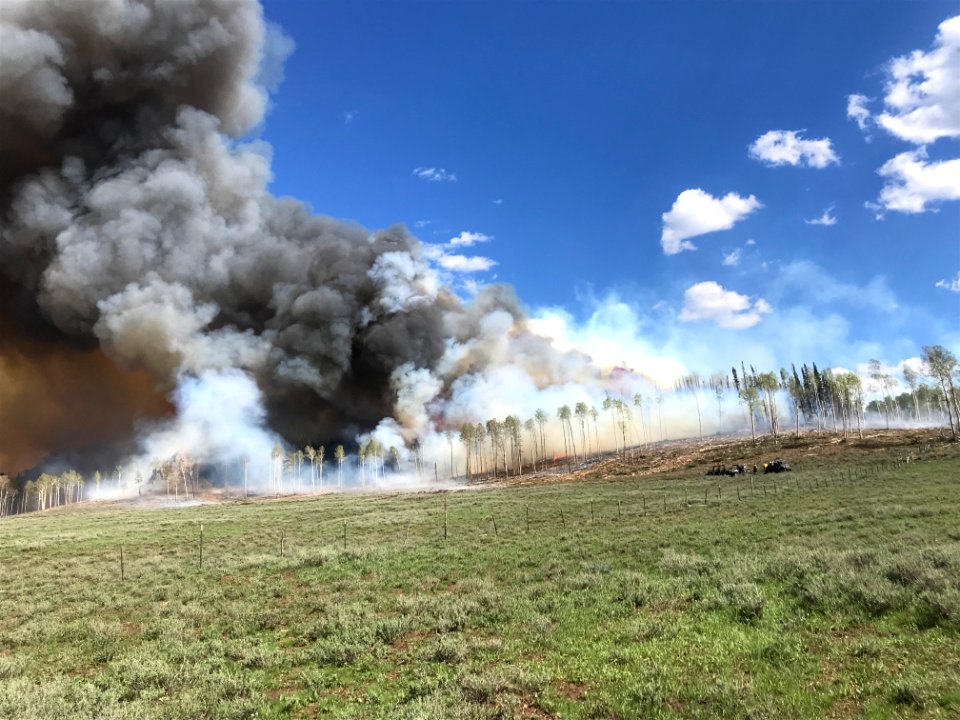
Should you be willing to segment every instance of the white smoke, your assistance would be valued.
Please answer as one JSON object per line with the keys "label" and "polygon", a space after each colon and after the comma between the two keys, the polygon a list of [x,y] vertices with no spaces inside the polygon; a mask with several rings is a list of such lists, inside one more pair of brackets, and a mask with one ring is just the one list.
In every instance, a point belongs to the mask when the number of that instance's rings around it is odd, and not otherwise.
{"label": "white smoke", "polygon": [[144,468],[149,472],[178,456],[235,467],[239,459],[246,458],[249,487],[265,493],[272,489],[271,458],[274,448],[282,444],[282,439],[265,427],[266,415],[259,389],[250,377],[234,368],[220,371],[206,370],[195,376],[184,376],[177,386],[173,396],[177,411],[175,419],[153,430],[145,437],[141,454],[125,463],[129,467]]}

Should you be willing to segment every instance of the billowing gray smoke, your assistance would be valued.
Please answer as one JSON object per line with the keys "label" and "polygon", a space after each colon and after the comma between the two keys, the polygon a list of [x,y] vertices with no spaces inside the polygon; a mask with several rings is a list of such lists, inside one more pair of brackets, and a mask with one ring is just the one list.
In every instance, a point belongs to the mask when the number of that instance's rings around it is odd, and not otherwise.
{"label": "billowing gray smoke", "polygon": [[[0,350],[0,427],[24,426],[24,418],[10,416],[12,385],[24,390],[22,366],[36,356],[38,342],[46,356],[68,353],[106,353],[126,372],[147,371],[161,394],[171,393],[182,379],[216,371],[239,372],[254,380],[265,402],[269,426],[294,444],[351,437],[393,417],[407,440],[429,427],[467,420],[454,395],[499,362],[520,368],[539,387],[581,379],[594,373],[583,357],[555,352],[546,341],[525,331],[519,307],[509,290],[489,287],[467,306],[440,283],[416,239],[400,226],[374,232],[312,213],[298,201],[274,197],[265,190],[270,177],[269,147],[237,142],[263,119],[267,101],[262,68],[279,65],[287,43],[268,31],[256,0],[0,0],[0,267],[6,282],[0,294],[4,349]],[[17,465],[16,451],[0,437],[0,462]],[[38,407],[46,384],[42,376],[31,385]]]}

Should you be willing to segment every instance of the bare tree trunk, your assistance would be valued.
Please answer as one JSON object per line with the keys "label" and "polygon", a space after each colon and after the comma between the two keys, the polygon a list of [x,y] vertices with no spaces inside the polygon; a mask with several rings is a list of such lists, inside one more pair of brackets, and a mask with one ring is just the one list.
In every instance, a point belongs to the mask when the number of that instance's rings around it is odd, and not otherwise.
{"label": "bare tree trunk", "polygon": [[950,398],[952,398],[952,406],[956,421],[957,432],[955,432],[955,438],[957,438],[960,433],[960,397],[955,386],[953,385],[952,377],[948,377],[950,392]]}
{"label": "bare tree trunk", "polygon": [[703,438],[702,419],[701,415],[701,411],[698,396],[695,390],[693,394],[698,417],[699,438],[702,442]]}
{"label": "bare tree trunk", "polygon": [[941,386],[946,404],[946,410],[952,435],[954,439],[958,439],[958,430],[955,424],[954,419],[953,407],[955,403],[952,400],[951,396],[953,389],[952,383],[951,382],[949,392],[946,380],[942,377],[940,377]]}

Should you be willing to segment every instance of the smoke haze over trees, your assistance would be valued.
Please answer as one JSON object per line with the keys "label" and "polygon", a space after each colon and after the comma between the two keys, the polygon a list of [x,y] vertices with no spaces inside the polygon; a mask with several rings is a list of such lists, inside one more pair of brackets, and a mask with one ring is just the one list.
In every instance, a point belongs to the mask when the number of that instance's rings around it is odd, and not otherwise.
{"label": "smoke haze over trees", "polygon": [[[427,412],[441,418],[472,376],[508,359],[538,386],[585,379],[595,372],[581,355],[557,352],[545,340],[526,332],[518,302],[506,288],[486,287],[468,307],[440,282],[417,240],[400,226],[374,232],[313,213],[296,200],[269,195],[269,147],[237,141],[263,120],[268,97],[264,67],[274,75],[291,46],[277,31],[267,29],[259,5],[251,0],[203,0],[189,6],[163,2],[5,2],[0,47],[0,153],[5,158],[0,184],[3,347],[0,353],[0,427],[18,427],[17,442],[4,441],[0,462],[15,469],[73,445],[128,446],[136,419],[164,417],[173,411],[167,398],[186,377],[209,378],[232,369],[219,382],[252,380],[262,397],[268,426],[297,445],[317,438],[352,437],[390,416],[408,441],[430,421]],[[30,420],[35,408],[52,407],[41,423]]]}
{"label": "smoke haze over trees", "polygon": [[[292,42],[266,23],[256,0],[200,0],[186,4],[149,0],[0,0],[0,468],[12,474],[56,456],[86,471],[136,457],[147,474],[179,455],[227,462],[243,457],[243,482],[283,481],[273,449],[325,444],[337,462],[338,482],[355,442],[375,476],[394,447],[415,448],[416,466],[422,466],[425,435],[444,448],[443,431],[460,434],[471,472],[550,459],[543,426],[559,411],[565,453],[579,458],[608,445],[622,452],[633,442],[665,439],[662,394],[642,377],[644,368],[617,376],[575,349],[562,349],[532,329],[510,287],[483,286],[467,303],[443,282],[434,252],[400,225],[376,231],[321,215],[296,200],[271,195],[270,147],[251,138],[265,118],[270,89],[278,81]],[[752,370],[731,382],[713,381],[719,423],[734,427],[766,422],[778,434],[777,376]],[[805,367],[792,373],[795,415],[852,426],[857,389],[837,390],[830,375]],[[710,430],[701,378],[688,375],[701,433]],[[726,391],[749,406],[746,415],[722,404]],[[950,368],[940,386],[952,394]],[[625,399],[638,397],[636,419]],[[608,409],[598,431],[597,407]]]}

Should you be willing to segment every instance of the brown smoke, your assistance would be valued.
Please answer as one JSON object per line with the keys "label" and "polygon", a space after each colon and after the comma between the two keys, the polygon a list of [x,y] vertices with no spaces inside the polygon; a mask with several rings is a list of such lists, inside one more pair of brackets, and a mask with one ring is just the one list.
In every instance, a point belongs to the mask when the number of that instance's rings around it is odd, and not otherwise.
{"label": "brown smoke", "polygon": [[[0,463],[0,470],[12,475],[29,468],[47,458],[52,451],[68,457],[72,452],[100,448],[114,455],[132,440],[131,432],[138,421],[160,418],[170,414],[172,407],[145,371],[123,370],[97,346],[85,349],[35,336],[24,336],[0,313]],[[94,461],[95,457],[89,456],[83,459]]]}

